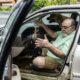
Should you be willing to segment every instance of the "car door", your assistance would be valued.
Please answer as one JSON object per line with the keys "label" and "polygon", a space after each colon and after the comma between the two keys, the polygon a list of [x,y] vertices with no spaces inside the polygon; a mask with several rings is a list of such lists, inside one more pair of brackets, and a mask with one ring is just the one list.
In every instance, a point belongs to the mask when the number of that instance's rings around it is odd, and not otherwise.
{"label": "car door", "polygon": [[[80,78],[80,69],[79,68],[80,64],[79,66],[80,57],[79,53],[80,53],[80,33],[77,33],[77,36],[79,36],[77,39],[79,41],[75,44],[77,44],[75,48],[76,49],[72,49],[74,50],[74,54],[71,55],[74,57],[71,57],[71,66],[72,64],[71,69],[71,80],[79,80]],[[79,20],[80,18],[80,17],[78,18]],[[75,39],[75,41],[76,41],[76,40]]]}
{"label": "car door", "polygon": [[[1,42],[0,46],[1,44],[0,49],[0,80],[2,80],[3,73],[6,71],[4,71],[5,67],[6,61],[8,57],[10,49],[10,45],[12,44],[12,40],[16,37],[12,37],[14,36],[12,35],[17,33],[17,31],[21,25],[21,24],[25,17],[28,13],[32,5],[33,1],[34,0],[29,0],[25,1],[26,0],[22,1],[17,5],[15,7],[12,11],[12,12],[5,26],[5,27],[2,38]],[[9,76],[8,78],[5,79],[10,79],[11,80]]]}

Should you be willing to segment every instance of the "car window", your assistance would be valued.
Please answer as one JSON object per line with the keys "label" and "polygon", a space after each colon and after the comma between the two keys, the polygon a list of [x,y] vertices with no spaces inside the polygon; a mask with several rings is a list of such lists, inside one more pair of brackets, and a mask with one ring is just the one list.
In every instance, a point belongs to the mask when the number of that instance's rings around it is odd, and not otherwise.
{"label": "car window", "polygon": [[43,23],[47,25],[59,25],[59,23],[54,21],[55,22],[49,23],[49,20],[46,18],[50,17],[50,14],[48,15],[43,18],[42,19]]}
{"label": "car window", "polygon": [[[49,18],[51,14],[49,14],[45,16],[42,18],[43,23],[47,25],[59,25],[59,23],[58,22],[54,20],[51,22],[50,21],[48,18]],[[68,17],[70,17],[72,13],[60,13],[60,15]],[[54,17],[55,17],[55,15],[51,16]],[[58,14],[58,13],[57,12],[57,14]],[[58,17],[58,16],[57,15],[57,17]]]}
{"label": "car window", "polygon": [[[14,79],[16,78],[14,77],[13,79],[13,75],[14,76],[16,75],[14,74],[15,72],[17,76],[18,73],[19,75],[19,71],[17,66],[15,64],[13,67],[11,58],[9,59],[9,54],[10,56],[11,57],[11,54],[8,53],[10,53],[11,49],[11,46],[10,45],[12,44],[12,40],[14,40],[15,36],[18,31],[20,26],[21,26],[21,24],[23,21],[25,17],[28,13],[33,3],[33,0],[28,0],[30,1],[23,1],[16,5],[13,10],[10,16],[7,21],[6,26],[4,28],[4,33],[3,31],[2,39],[0,47],[0,55],[1,69],[0,67],[1,71],[1,79],[0,77],[1,80],[4,79],[2,80],[7,79],[11,79],[9,80]],[[17,79],[21,80],[19,79],[21,79],[20,76],[18,75],[19,77]],[[8,59],[10,61],[7,62]],[[24,14],[25,11],[25,16]],[[14,69],[18,69],[16,70],[15,70]],[[14,38],[13,36],[14,34]],[[8,64],[9,62],[9,66]],[[13,71],[13,70],[15,71],[14,72]]]}
{"label": "car window", "polygon": [[1,42],[0,47],[0,51],[3,44],[7,34],[8,33],[10,28],[13,21],[16,16],[18,9],[18,8],[13,12],[12,13],[9,17],[3,29],[1,37],[1,41],[0,42]]}

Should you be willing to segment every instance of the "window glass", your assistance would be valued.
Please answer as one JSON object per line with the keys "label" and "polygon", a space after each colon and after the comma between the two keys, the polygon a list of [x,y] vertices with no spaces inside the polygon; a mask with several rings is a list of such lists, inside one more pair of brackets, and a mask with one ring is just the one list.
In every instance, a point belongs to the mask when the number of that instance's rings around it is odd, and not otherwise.
{"label": "window glass", "polygon": [[18,7],[17,10],[16,8],[14,12],[12,12],[12,13],[9,17],[7,21],[5,26],[4,27],[2,31],[1,39],[0,50],[1,52],[1,48],[6,38],[7,34],[8,33],[10,28],[11,28],[11,25],[16,16],[16,15],[18,11]]}
{"label": "window glass", "polygon": [[[46,24],[46,25],[59,25],[59,23],[55,20],[57,16],[58,17],[57,15],[53,15],[53,16],[51,16],[51,17],[54,17],[54,18],[52,18],[54,20],[51,22],[49,21],[48,17],[50,17],[51,14],[49,14],[43,17],[42,20],[44,24]],[[70,17],[71,16],[71,13],[61,13],[59,14],[59,13],[56,13],[56,14],[58,14],[58,15],[62,15],[62,16]],[[54,13],[55,14],[55,13]],[[55,18],[55,19],[54,18]]]}

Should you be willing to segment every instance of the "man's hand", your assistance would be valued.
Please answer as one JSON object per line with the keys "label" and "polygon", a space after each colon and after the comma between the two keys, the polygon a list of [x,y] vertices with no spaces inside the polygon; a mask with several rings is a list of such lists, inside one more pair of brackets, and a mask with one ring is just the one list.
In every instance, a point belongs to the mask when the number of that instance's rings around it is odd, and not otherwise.
{"label": "man's hand", "polygon": [[37,38],[35,42],[36,47],[45,48],[47,48],[50,43],[49,42],[45,34],[45,39]]}
{"label": "man's hand", "polygon": [[35,20],[34,23],[40,27],[43,27],[45,25],[43,23],[38,20]]}

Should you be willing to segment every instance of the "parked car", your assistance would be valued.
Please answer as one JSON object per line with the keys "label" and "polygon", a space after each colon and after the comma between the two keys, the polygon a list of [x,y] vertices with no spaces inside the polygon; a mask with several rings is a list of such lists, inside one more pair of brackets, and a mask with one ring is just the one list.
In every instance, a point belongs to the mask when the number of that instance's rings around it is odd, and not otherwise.
{"label": "parked car", "polygon": [[[45,7],[39,10],[32,13],[29,14],[31,15],[27,15],[31,8],[33,1],[34,0],[28,0],[26,1],[20,1],[13,10],[4,28],[3,32],[1,36],[0,52],[0,80],[4,80],[8,79],[11,80],[16,80],[16,78],[19,80],[21,79],[24,80],[24,77],[26,80],[29,79],[34,80],[34,79],[38,80],[34,77],[34,74],[37,78],[37,76],[43,77],[39,79],[41,80],[43,79],[50,80],[79,80],[80,78],[80,71],[79,66],[80,56],[79,51],[80,53],[80,45],[79,47],[80,41],[80,21],[80,5],[68,5],[64,6],[64,5],[57,6],[53,6]],[[43,23],[50,28],[55,31],[60,31],[61,29],[60,25],[62,18],[63,17],[70,17],[74,19],[76,24],[75,23],[76,29],[75,27],[76,32],[74,36],[74,38],[71,44],[70,48],[67,53],[68,53],[64,60],[64,64],[63,65],[58,67],[58,68],[54,70],[42,69],[34,69],[32,66],[32,62],[35,57],[40,56],[45,56],[46,52],[47,54],[47,49],[40,48],[36,48],[35,43],[36,38],[39,38],[37,37],[44,39],[44,35],[46,34],[48,39],[50,42],[54,40],[54,39],[49,36],[42,28],[35,24],[34,20],[39,20]],[[15,76],[10,74],[14,73],[15,75]],[[53,14],[53,18],[51,17]],[[8,61],[7,63],[5,62]]]}

